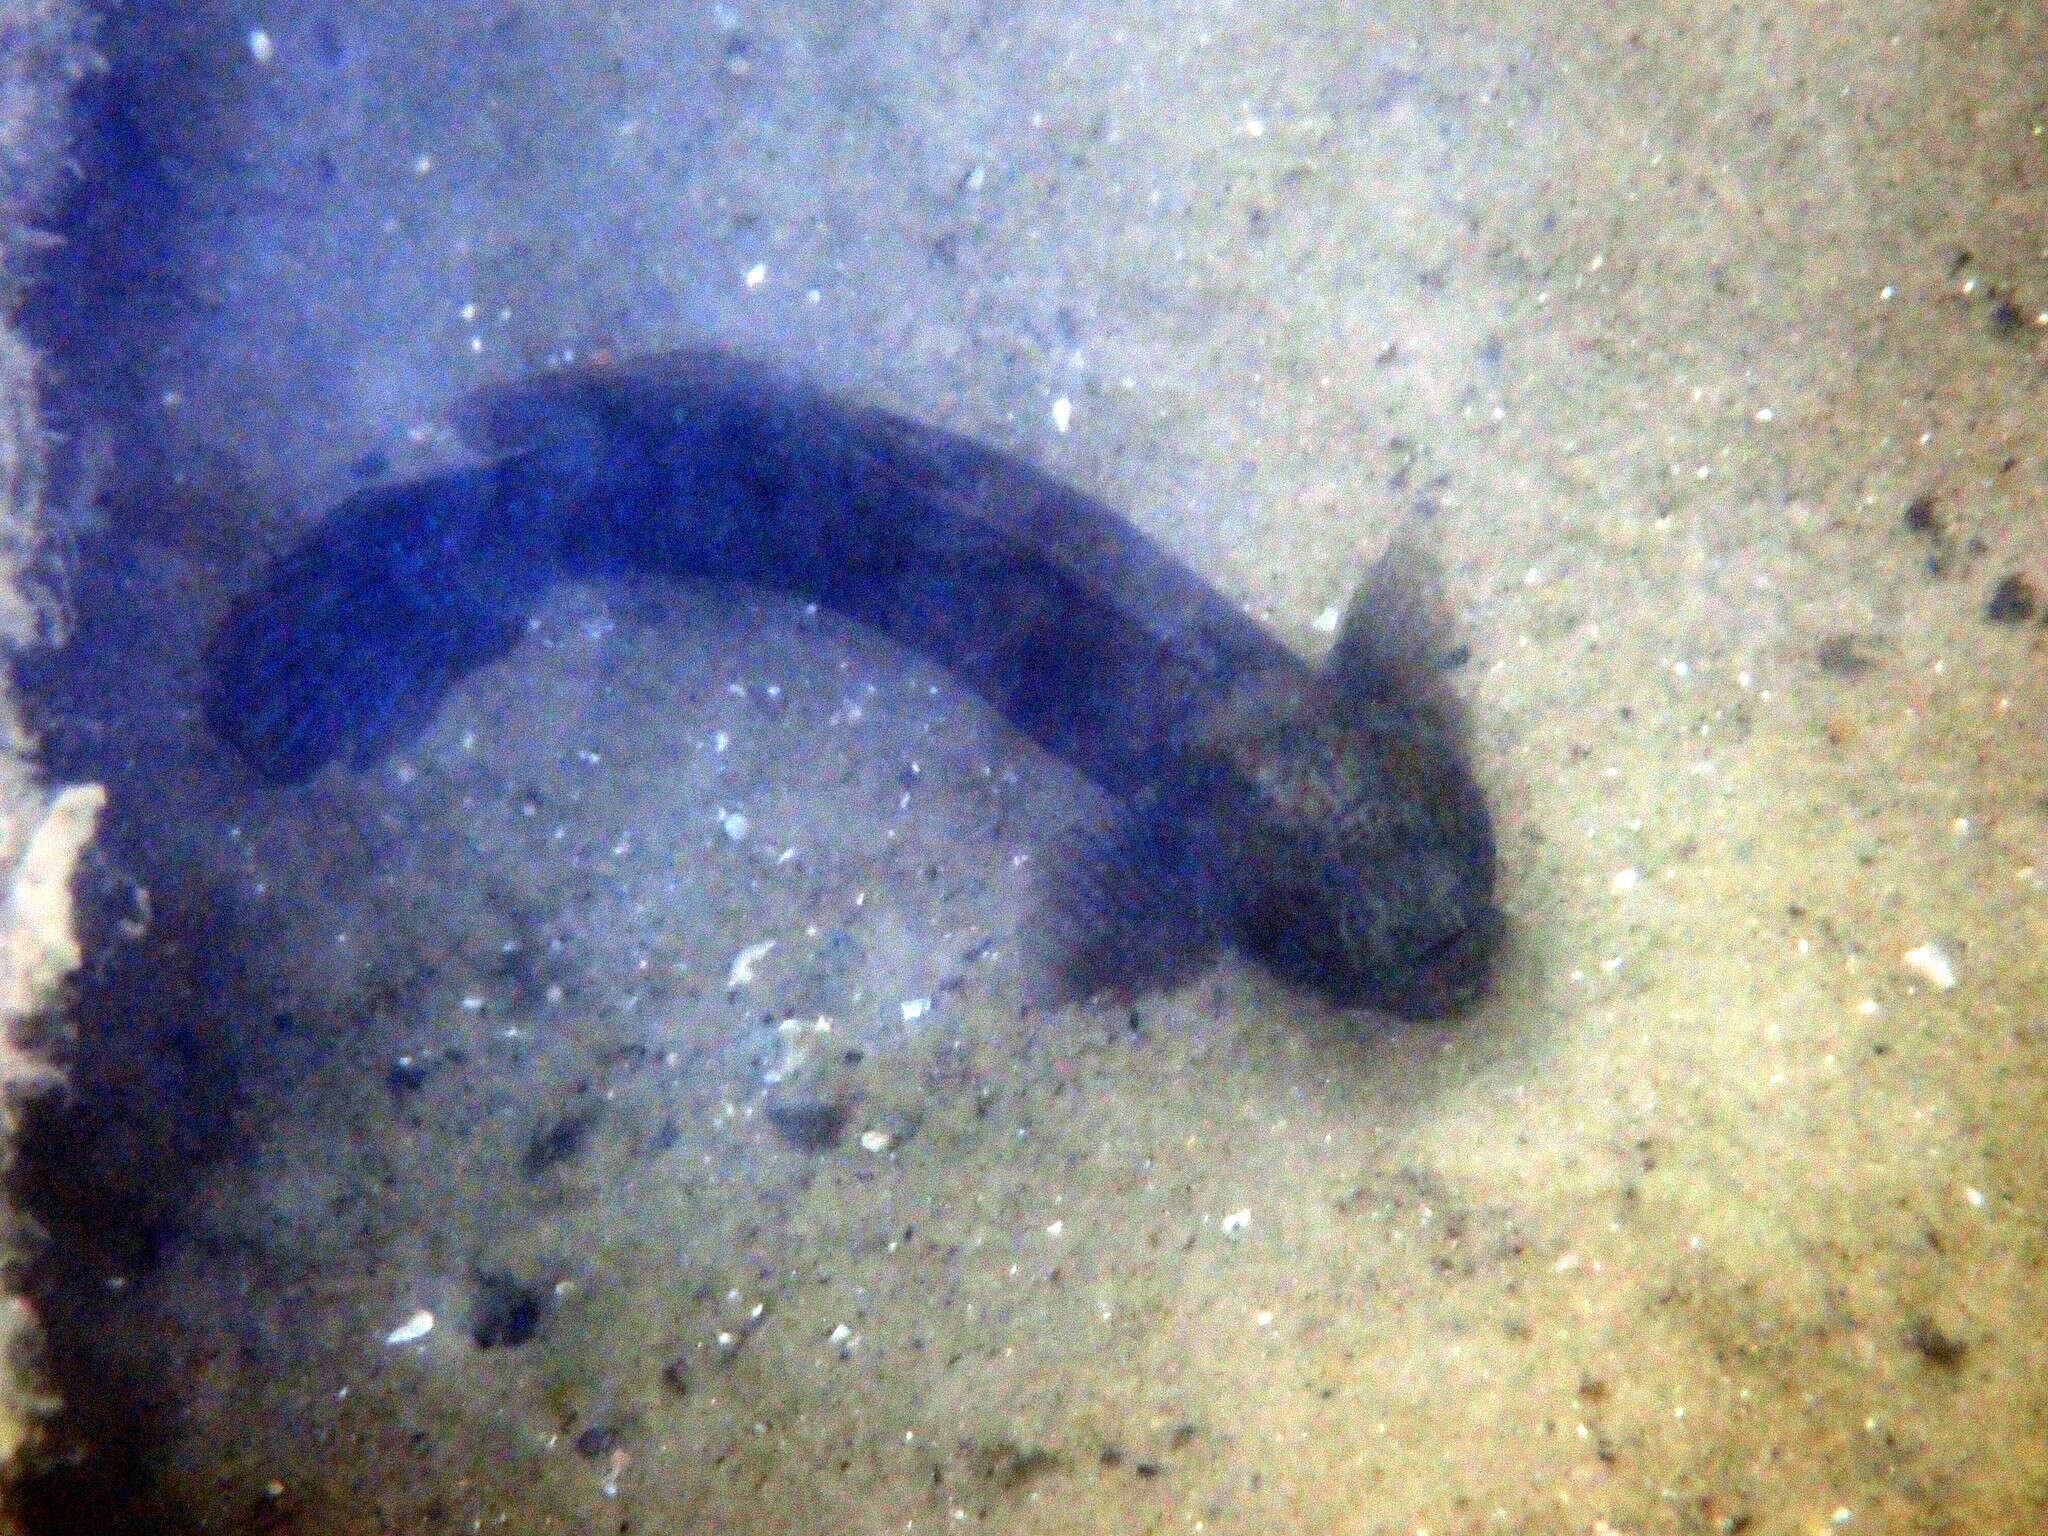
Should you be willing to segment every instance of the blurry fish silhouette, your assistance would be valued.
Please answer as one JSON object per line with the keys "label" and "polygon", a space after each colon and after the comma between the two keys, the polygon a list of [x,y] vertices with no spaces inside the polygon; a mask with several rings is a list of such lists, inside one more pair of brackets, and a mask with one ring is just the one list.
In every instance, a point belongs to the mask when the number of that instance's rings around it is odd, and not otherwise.
{"label": "blurry fish silhouette", "polygon": [[1397,554],[1382,562],[1355,597],[1330,656],[1313,668],[1108,508],[1015,459],[954,435],[842,400],[717,351],[694,350],[489,386],[459,404],[454,418],[484,466],[360,492],[340,505],[235,605],[209,647],[208,723],[272,781],[297,782],[338,758],[366,766],[421,725],[456,678],[514,646],[536,601],[557,579],[632,573],[759,584],[819,602],[943,663],[1020,731],[1100,785],[1117,808],[1112,822],[1077,835],[1040,920],[1033,990],[1044,1001],[1139,991],[1187,977],[1225,942],[1331,1002],[1437,1017],[1480,995],[1499,933],[1490,814],[1466,763],[1458,711],[1444,684],[1426,574]]}

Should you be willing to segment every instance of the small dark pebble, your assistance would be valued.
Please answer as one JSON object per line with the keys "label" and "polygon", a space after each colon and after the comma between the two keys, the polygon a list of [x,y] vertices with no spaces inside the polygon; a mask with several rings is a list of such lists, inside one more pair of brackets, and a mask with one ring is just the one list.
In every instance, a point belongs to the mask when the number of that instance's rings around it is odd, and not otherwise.
{"label": "small dark pebble", "polygon": [[848,1120],[848,1110],[844,1105],[824,1099],[801,1099],[768,1104],[766,1112],[772,1125],[789,1145],[803,1152],[822,1152],[836,1147],[842,1139]]}
{"label": "small dark pebble", "polygon": [[1990,622],[2006,624],[2021,624],[2032,618],[2038,607],[2037,593],[2026,577],[2012,572],[1999,580],[1985,606],[1985,616]]}
{"label": "small dark pebble", "polygon": [[380,450],[371,450],[358,457],[351,465],[351,471],[358,479],[369,481],[381,479],[390,472],[390,462],[388,454]]}
{"label": "small dark pebble", "polygon": [[1161,1469],[1157,1464],[1148,1462],[1140,1462],[1134,1465],[1134,1472],[1141,1478],[1150,1479],[1159,1475]]}
{"label": "small dark pebble", "polygon": [[1923,535],[1939,535],[1943,530],[1943,523],[1936,510],[1936,499],[1932,493],[1923,493],[1910,501],[1905,507],[1903,517],[1904,525],[1908,531]]}
{"label": "small dark pebble", "polygon": [[668,1363],[661,1372],[661,1382],[666,1389],[678,1397],[687,1395],[690,1389],[690,1377],[687,1359],[679,1356]]}
{"label": "small dark pebble", "polygon": [[426,1065],[411,1057],[404,1057],[394,1062],[386,1074],[386,1086],[395,1097],[419,1091],[427,1081],[428,1069]]}
{"label": "small dark pebble", "polygon": [[1904,1334],[1904,1341],[1932,1364],[1945,1368],[1958,1367],[1967,1353],[1969,1346],[1966,1340],[1945,1333],[1929,1317],[1918,1317],[1909,1323]]}
{"label": "small dark pebble", "polygon": [[595,1460],[605,1456],[620,1446],[621,1436],[615,1426],[600,1424],[590,1426],[577,1435],[574,1444],[578,1453],[588,1459]]}
{"label": "small dark pebble", "polygon": [[2019,332],[2026,323],[2026,318],[2017,305],[2008,296],[1999,299],[1990,311],[1989,322],[1992,333],[2000,337],[2009,337]]}
{"label": "small dark pebble", "polygon": [[540,1295],[508,1274],[485,1274],[478,1277],[478,1293],[473,1322],[473,1340],[479,1348],[516,1347],[530,1341],[537,1332],[541,1315]]}

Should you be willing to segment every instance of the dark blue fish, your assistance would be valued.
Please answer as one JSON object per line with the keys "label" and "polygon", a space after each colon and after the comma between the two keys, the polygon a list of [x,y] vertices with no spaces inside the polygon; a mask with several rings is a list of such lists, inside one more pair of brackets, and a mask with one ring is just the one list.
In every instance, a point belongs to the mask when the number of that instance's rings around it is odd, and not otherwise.
{"label": "dark blue fish", "polygon": [[208,721],[269,779],[296,782],[337,758],[367,765],[420,725],[455,678],[515,645],[535,602],[555,580],[629,573],[761,584],[819,602],[943,663],[1024,733],[1097,783],[1119,807],[1114,825],[1077,840],[1063,898],[1050,904],[1036,991],[1048,999],[1142,988],[1189,974],[1220,942],[1233,944],[1288,981],[1336,1001],[1431,1018],[1480,994],[1499,932],[1490,816],[1469,768],[1417,584],[1385,565],[1356,597],[1330,658],[1313,668],[1111,510],[1008,455],[893,415],[848,403],[719,352],[688,351],[612,366],[558,372],[479,391],[455,415],[485,466],[359,493],[342,504],[235,606],[210,647]]}

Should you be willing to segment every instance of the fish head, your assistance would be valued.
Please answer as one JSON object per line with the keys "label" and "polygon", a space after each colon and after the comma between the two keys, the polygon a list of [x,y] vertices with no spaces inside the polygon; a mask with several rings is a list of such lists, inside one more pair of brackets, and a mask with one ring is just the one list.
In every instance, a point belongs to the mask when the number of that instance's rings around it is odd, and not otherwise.
{"label": "fish head", "polygon": [[1493,900],[1495,849],[1490,814],[1452,730],[1429,713],[1386,702],[1370,708],[1329,709],[1312,693],[1282,707],[1239,709],[1229,727],[1190,756],[1195,769],[1178,798],[1191,845],[1239,946],[1285,979],[1343,1005],[1371,1006],[1408,1018],[1434,1018],[1455,1012],[1481,996],[1503,924]]}

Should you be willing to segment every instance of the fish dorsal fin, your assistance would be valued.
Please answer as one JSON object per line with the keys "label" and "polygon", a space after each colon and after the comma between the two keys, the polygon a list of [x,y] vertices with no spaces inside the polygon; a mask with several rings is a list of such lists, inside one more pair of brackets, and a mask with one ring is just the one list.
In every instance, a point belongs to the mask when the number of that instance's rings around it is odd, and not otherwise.
{"label": "fish dorsal fin", "polygon": [[1337,639],[1322,664],[1322,673],[1338,708],[1365,717],[1389,707],[1431,716],[1454,729],[1462,728],[1462,707],[1446,678],[1454,656],[1440,564],[1411,534],[1401,533],[1366,572],[1349,603]]}

